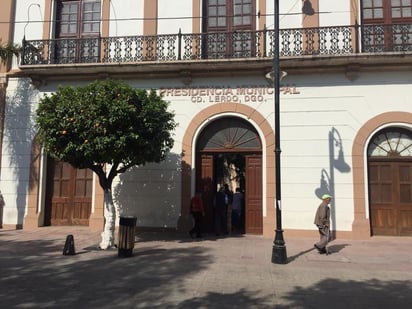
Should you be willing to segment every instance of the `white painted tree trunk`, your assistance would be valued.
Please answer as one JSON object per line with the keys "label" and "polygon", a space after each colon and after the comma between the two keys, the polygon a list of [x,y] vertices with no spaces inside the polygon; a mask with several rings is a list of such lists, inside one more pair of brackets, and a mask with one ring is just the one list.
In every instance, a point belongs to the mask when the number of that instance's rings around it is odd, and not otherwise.
{"label": "white painted tree trunk", "polygon": [[102,239],[101,243],[99,245],[100,248],[105,250],[114,246],[115,220],[116,213],[115,212],[115,208],[113,203],[112,194],[111,190],[104,190],[104,211],[105,223],[103,232],[101,233]]}

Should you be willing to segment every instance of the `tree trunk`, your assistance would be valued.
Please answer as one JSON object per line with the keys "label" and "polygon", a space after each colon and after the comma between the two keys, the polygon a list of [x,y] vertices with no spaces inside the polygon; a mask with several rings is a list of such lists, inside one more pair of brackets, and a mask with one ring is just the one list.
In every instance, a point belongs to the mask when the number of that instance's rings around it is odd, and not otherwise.
{"label": "tree trunk", "polygon": [[101,235],[102,236],[102,240],[99,246],[100,248],[105,250],[114,246],[115,220],[116,215],[112,197],[112,193],[110,189],[104,189],[104,212],[105,222],[104,229]]}

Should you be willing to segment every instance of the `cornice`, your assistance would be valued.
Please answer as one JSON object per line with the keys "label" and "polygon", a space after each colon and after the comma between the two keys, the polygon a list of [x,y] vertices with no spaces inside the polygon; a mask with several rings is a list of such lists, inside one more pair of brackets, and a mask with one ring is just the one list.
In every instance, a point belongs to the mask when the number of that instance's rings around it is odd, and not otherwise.
{"label": "cornice", "polygon": [[[20,66],[18,70],[9,71],[8,76],[13,77],[29,77],[36,83],[44,84],[48,81],[75,80],[91,80],[108,77],[128,79],[139,79],[180,78],[185,85],[190,84],[193,78],[250,76],[255,75],[263,76],[272,69],[272,62],[271,58],[259,59],[244,58],[240,59],[196,60],[159,62],[115,63],[67,64],[39,65],[30,65]],[[280,61],[281,69],[287,71],[290,76],[295,74],[306,75],[321,73],[344,73],[350,81],[355,79],[364,72],[412,71],[412,53],[398,53],[366,54],[362,54],[335,56],[322,55],[295,57],[282,57]]]}

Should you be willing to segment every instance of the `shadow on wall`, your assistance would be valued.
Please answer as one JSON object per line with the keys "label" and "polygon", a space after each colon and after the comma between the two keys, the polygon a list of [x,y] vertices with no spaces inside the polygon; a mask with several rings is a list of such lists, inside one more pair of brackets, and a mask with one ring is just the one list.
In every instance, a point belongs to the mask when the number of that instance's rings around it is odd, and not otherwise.
{"label": "shadow on wall", "polygon": [[[340,135],[336,128],[332,127],[331,131],[329,131],[328,139],[329,145],[329,171],[324,168],[321,170],[320,187],[316,188],[315,191],[316,196],[320,199],[323,194],[329,194],[334,197],[335,197],[335,170],[341,173],[348,173],[351,171],[351,167],[346,163],[344,153],[341,136]],[[331,226],[332,238],[336,237],[335,236],[336,228],[336,198],[332,198],[331,203],[330,202],[331,214]]]}
{"label": "shadow on wall", "polygon": [[114,184],[113,197],[114,201],[119,207],[119,214],[122,216],[137,216],[137,226],[146,227],[155,227],[176,228],[180,214],[181,196],[181,157],[174,153],[170,153],[165,161],[158,164],[154,163],[133,167],[123,174],[119,175],[119,182]]}
{"label": "shadow on wall", "polygon": [[[29,189],[28,185],[33,182],[29,181],[29,177],[33,177],[37,179],[37,171],[30,171],[30,156],[32,144],[36,133],[35,116],[35,109],[37,105],[37,92],[32,91],[32,86],[28,79],[19,79],[13,96],[7,96],[6,101],[4,141],[6,143],[3,152],[7,149],[9,158],[10,169],[8,177],[14,177],[8,182],[16,186],[15,190],[9,187],[2,188],[3,195],[7,195],[16,193],[16,199],[17,223],[16,228],[21,228],[23,223],[26,206],[27,193]],[[8,160],[2,160],[4,166]],[[10,207],[15,207],[11,204]]]}

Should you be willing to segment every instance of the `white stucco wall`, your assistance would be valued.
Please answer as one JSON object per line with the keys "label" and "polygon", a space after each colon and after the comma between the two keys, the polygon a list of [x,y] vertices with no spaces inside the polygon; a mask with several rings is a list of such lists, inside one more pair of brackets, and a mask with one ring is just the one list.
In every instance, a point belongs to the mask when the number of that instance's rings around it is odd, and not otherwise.
{"label": "white stucco wall", "polygon": [[15,23],[14,42],[20,45],[25,34],[27,40],[37,40],[42,38],[43,31],[44,11],[45,6],[44,4],[44,0],[16,0]]}
{"label": "white stucco wall", "polygon": [[182,33],[192,33],[192,4],[192,0],[184,0],[176,1],[170,6],[170,0],[158,0],[158,34],[177,34],[181,28]]}
{"label": "white stucco wall", "polygon": [[4,131],[2,150],[3,150],[1,163],[0,188],[5,201],[5,205],[3,213],[3,224],[22,224],[24,215],[26,211],[30,171],[30,157],[32,142],[35,135],[35,121],[34,116],[39,93],[31,87],[28,79],[10,79],[6,99]]}
{"label": "white stucco wall", "polygon": [[[351,230],[354,215],[353,196],[352,153],[353,140],[358,132],[359,128],[372,118],[380,114],[391,111],[399,111],[412,112],[412,99],[407,95],[412,89],[411,79],[409,73],[391,73],[387,72],[382,74],[364,73],[356,81],[351,82],[342,75],[292,76],[286,78],[295,82],[302,95],[282,99],[281,131],[282,147],[282,159],[283,203],[285,225],[289,228],[310,228],[313,224],[313,213],[320,201],[315,194],[320,185],[322,169],[325,169],[329,176],[333,175],[334,198],[332,215],[336,230]],[[329,148],[329,132],[335,132],[334,136],[342,138],[342,145],[344,161],[350,169],[349,173],[338,170],[339,166],[331,166],[331,152]],[[339,152],[338,148],[334,147],[336,160]]]}
{"label": "white stucco wall", "polygon": [[131,36],[144,34],[143,33],[144,1],[145,0],[110,0],[110,15],[109,32],[109,36]]}
{"label": "white stucco wall", "polygon": [[[352,142],[360,127],[373,117],[387,111],[403,111],[412,112],[412,103],[409,95],[412,89],[412,79],[409,73],[382,72],[378,73],[362,73],[358,79],[352,82],[342,74],[288,75],[281,84],[294,86],[299,94],[281,94],[282,198],[284,229],[313,229],[313,214],[319,202],[317,195],[323,170],[333,179],[334,199],[333,219],[334,230],[351,230],[353,218]],[[191,96],[166,95],[165,99],[171,102],[170,109],[175,111],[178,126],[175,132],[175,144],[168,159],[163,164],[152,164],[132,170],[116,179],[114,187],[116,201],[126,213],[138,215],[140,225],[163,226],[176,226],[180,210],[181,198],[180,154],[182,147],[182,138],[193,116],[212,104],[225,104],[210,101],[208,96],[202,97],[201,102],[194,103]],[[5,199],[4,224],[21,224],[27,203],[30,157],[30,149],[34,135],[34,115],[39,95],[57,90],[57,85],[50,84],[38,92],[25,80],[11,79],[7,89],[6,112],[0,187]],[[110,36],[118,36],[143,34],[143,0],[111,0],[110,5]],[[14,42],[21,43],[24,33],[28,39],[40,39],[42,35],[41,13],[44,9],[44,0],[17,0]],[[183,33],[192,32],[192,20],[183,18],[192,14],[192,0],[180,0],[176,3],[168,0],[159,0],[159,16],[158,27],[159,33],[176,33],[180,27]],[[319,4],[321,13],[319,17],[321,26],[336,25],[348,25],[350,21],[350,1],[337,1],[321,0]],[[263,76],[205,78],[192,80],[191,88],[208,87],[232,87],[235,93],[238,87],[261,85],[267,84]],[[280,18],[281,28],[302,27],[301,1],[280,1]],[[331,165],[330,135],[331,131],[342,139],[344,162],[350,170],[341,171]],[[180,79],[133,80],[129,83],[138,88],[166,88],[185,87]],[[255,108],[273,127],[273,95],[265,95],[263,101],[246,102],[243,96],[239,104],[247,104]],[[273,1],[267,0],[267,28],[273,28]],[[335,157],[339,149],[335,149]]]}
{"label": "white stucco wall", "polygon": [[350,9],[351,1],[341,1],[319,0],[319,23],[321,27],[330,26],[345,26],[350,25],[351,21],[350,20]]}
{"label": "white stucco wall", "polygon": [[[412,91],[412,81],[408,73],[395,73],[387,72],[383,74],[364,73],[354,82],[349,81],[343,74],[336,74],[287,76],[282,82],[282,86],[289,85],[294,87],[298,94],[281,94],[281,141],[283,226],[287,229],[313,229],[313,214],[320,201],[318,197],[322,174],[332,178],[328,180],[334,194],[332,218],[335,230],[351,230],[353,221],[352,147],[353,141],[360,127],[373,117],[388,111],[401,111],[412,112],[412,100],[408,94]],[[175,227],[179,218],[181,201],[181,159],[180,155],[183,135],[193,117],[203,109],[213,104],[226,104],[214,102],[216,97],[202,96],[202,102],[194,103],[191,96],[175,95],[166,92],[165,100],[170,101],[170,109],[176,113],[176,121],[179,125],[175,132],[175,144],[167,160],[160,164],[151,164],[133,169],[116,179],[113,187],[116,201],[126,214],[138,215],[139,226],[160,226]],[[31,143],[35,133],[33,118],[38,98],[36,91],[25,81],[11,80],[8,86],[6,116],[0,187],[6,202],[4,214],[4,223],[12,224],[21,222],[27,200]],[[200,87],[230,87],[235,94],[239,87],[259,85],[263,86],[266,82],[262,76],[250,76],[246,78],[235,78],[195,79],[190,87],[196,89]],[[246,104],[255,108],[272,126],[274,121],[273,110],[273,95],[265,94],[262,102],[246,103],[243,96],[239,95],[240,104]],[[134,80],[129,83],[138,88],[175,88],[185,87],[179,79],[167,80]],[[332,149],[336,160],[340,150],[329,137],[332,131],[336,140],[341,139],[344,160],[337,166],[331,164]],[[41,91],[49,92],[57,90],[57,85],[49,85]],[[339,166],[347,167],[343,171]]]}

